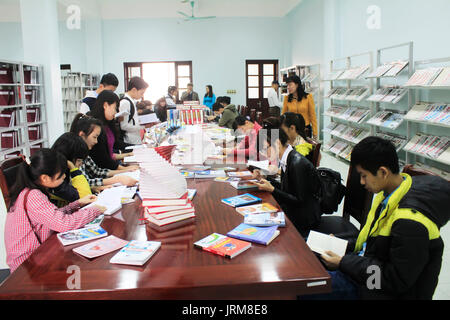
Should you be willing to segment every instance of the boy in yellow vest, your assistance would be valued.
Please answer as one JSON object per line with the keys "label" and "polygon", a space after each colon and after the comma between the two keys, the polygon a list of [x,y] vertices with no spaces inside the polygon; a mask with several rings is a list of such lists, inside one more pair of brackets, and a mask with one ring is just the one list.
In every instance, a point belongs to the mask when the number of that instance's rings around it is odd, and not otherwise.
{"label": "boy in yellow vest", "polygon": [[[395,148],[390,142],[377,137],[368,137],[354,147],[351,157],[351,163],[360,174],[361,184],[376,195],[366,221],[358,236],[353,252],[341,257],[329,251],[321,257],[329,270],[337,270],[331,272],[333,293],[337,293],[342,289],[358,294],[351,298],[376,299],[432,299],[438,280],[441,267],[444,244],[439,231],[449,219],[450,211],[450,182],[435,176],[411,176],[399,172],[398,158]],[[336,299],[336,294],[329,296]]]}

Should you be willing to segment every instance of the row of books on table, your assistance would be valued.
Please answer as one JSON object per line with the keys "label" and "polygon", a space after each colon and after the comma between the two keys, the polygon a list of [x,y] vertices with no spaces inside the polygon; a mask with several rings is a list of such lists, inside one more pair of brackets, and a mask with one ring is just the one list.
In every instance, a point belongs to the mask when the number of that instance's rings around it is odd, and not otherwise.
{"label": "row of books on table", "polygon": [[336,122],[330,122],[327,126],[323,131],[337,137],[344,139],[353,143],[358,143],[362,140],[370,135],[369,131],[362,128],[358,128],[350,127],[344,124],[334,123]]}
{"label": "row of books on table", "polygon": [[417,70],[415,72],[404,86],[428,86],[433,87],[446,86],[450,86],[450,67],[431,67],[428,68]]}
{"label": "row of books on table", "polygon": [[405,119],[415,121],[421,121],[435,123],[435,124],[450,125],[450,104],[440,103],[426,103],[420,102],[412,107],[412,109],[406,114]]}
{"label": "row of books on table", "polygon": [[445,163],[450,164],[450,138],[443,136],[438,136],[430,135],[422,133],[418,133],[405,145],[404,150],[422,155],[429,158],[432,158]]}
{"label": "row of books on table", "polygon": [[361,101],[366,97],[367,97],[370,92],[370,88],[366,87],[355,87],[351,88],[339,87],[335,87],[337,88],[332,88],[325,96],[325,98],[350,101],[356,101],[360,102]]}

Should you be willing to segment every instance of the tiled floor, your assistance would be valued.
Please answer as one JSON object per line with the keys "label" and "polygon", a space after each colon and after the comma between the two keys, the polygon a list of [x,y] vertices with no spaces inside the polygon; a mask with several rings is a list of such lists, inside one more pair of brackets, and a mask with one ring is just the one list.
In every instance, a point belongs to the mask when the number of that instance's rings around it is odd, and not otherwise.
{"label": "tiled floor", "polygon": [[[441,229],[441,236],[445,244],[443,259],[438,285],[433,296],[433,300],[450,300],[450,223],[449,223]],[[334,158],[327,154],[322,153],[322,158],[320,166],[323,167],[331,168],[336,171],[340,172],[345,185],[348,171],[348,167],[345,163]],[[343,202],[342,202],[338,212],[334,215],[342,215],[342,210]],[[356,221],[352,220],[353,223],[358,227],[360,226]]]}

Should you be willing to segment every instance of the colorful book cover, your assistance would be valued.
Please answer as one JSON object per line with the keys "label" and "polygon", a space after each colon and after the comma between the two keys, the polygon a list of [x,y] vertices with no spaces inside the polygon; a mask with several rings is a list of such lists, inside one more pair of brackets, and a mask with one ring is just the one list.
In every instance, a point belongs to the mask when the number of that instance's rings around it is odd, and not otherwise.
{"label": "colorful book cover", "polygon": [[259,198],[248,193],[245,194],[236,196],[224,199],[222,199],[222,202],[233,207],[237,207],[254,204],[254,203],[258,203],[262,201],[263,200]]}
{"label": "colorful book cover", "polygon": [[284,212],[280,211],[279,212],[263,213],[250,213],[245,215],[244,219],[244,223],[248,225],[256,226],[261,227],[265,227],[274,226],[285,227],[286,222],[285,221],[285,217]]}
{"label": "colorful book cover", "polygon": [[257,189],[258,187],[257,185],[252,182],[257,182],[257,180],[241,180],[239,181],[230,181],[230,185],[238,190],[251,189]]}
{"label": "colorful book cover", "polygon": [[89,223],[85,225],[85,227],[96,226],[101,224],[104,219],[104,215],[103,214],[98,216],[95,219]]}
{"label": "colorful book cover", "polygon": [[101,239],[73,249],[73,251],[79,254],[88,258],[95,258],[102,255],[106,254],[121,248],[125,246],[130,241],[123,240],[114,236],[113,234],[109,236]]}
{"label": "colorful book cover", "polygon": [[244,216],[247,214],[269,213],[277,212],[278,210],[276,207],[269,203],[262,203],[260,204],[242,207],[236,209],[237,212]]}
{"label": "colorful book cover", "polygon": [[194,243],[194,245],[195,247],[204,248],[217,244],[218,242],[223,240],[228,237],[217,233],[212,233],[212,234]]}
{"label": "colorful book cover", "polygon": [[194,245],[195,246],[209,252],[217,254],[231,259],[251,247],[251,243],[233,238],[228,237],[217,233],[213,233],[207,237],[196,242]]}
{"label": "colorful book cover", "polygon": [[92,226],[94,227],[89,227],[70,231],[57,234],[57,237],[64,246],[95,239],[102,237],[107,236],[107,232],[99,226]]}
{"label": "colorful book cover", "polygon": [[277,226],[265,227],[259,227],[242,223],[229,232],[228,231],[227,236],[239,239],[245,241],[247,241],[265,245],[267,245],[279,234],[279,230],[277,230]]}
{"label": "colorful book cover", "polygon": [[239,172],[228,172],[228,176],[231,177],[237,177],[241,178],[246,177],[251,177],[252,175],[253,174],[249,171],[241,171]]}
{"label": "colorful book cover", "polygon": [[161,246],[161,242],[151,241],[146,241],[132,240],[115,255],[111,258],[110,263],[117,264],[144,265],[144,263],[148,261]]}

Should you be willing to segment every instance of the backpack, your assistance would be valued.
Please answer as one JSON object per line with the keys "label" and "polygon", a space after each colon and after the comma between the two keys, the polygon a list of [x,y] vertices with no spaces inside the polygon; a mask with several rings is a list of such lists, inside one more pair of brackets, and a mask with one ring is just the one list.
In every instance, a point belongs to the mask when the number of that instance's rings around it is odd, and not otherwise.
{"label": "backpack", "polygon": [[319,179],[320,189],[320,195],[316,196],[319,198],[322,213],[328,214],[332,214],[338,210],[338,207],[346,193],[346,187],[340,182],[342,181],[340,173],[331,169],[327,168],[317,168],[317,174]]}
{"label": "backpack", "polygon": [[130,112],[128,122],[131,123],[129,122],[133,121],[133,125],[135,125],[134,115],[135,113],[135,107],[133,102],[127,97],[123,96],[119,101],[126,100],[130,103]]}

